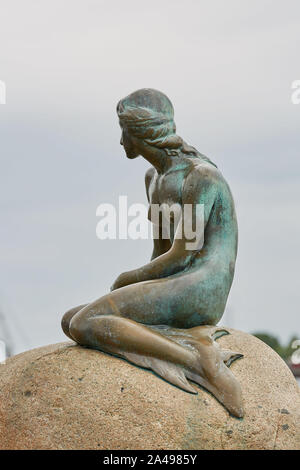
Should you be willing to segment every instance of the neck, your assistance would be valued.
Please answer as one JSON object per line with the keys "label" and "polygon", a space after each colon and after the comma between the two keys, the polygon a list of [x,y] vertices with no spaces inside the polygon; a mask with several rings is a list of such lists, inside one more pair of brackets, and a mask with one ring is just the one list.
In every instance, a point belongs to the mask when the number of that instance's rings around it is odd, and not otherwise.
{"label": "neck", "polygon": [[180,157],[175,155],[168,155],[165,150],[154,147],[148,145],[143,148],[141,155],[156,169],[158,173],[164,173],[172,167],[179,163]]}

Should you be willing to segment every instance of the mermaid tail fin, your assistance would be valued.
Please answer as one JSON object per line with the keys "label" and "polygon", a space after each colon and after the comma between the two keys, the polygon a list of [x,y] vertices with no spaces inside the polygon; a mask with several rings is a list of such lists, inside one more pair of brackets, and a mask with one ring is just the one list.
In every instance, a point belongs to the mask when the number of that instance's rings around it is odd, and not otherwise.
{"label": "mermaid tail fin", "polygon": [[242,395],[241,386],[233,374],[228,367],[236,360],[243,357],[241,353],[221,348],[215,340],[224,335],[231,334],[226,330],[216,327],[204,326],[194,328],[189,330],[197,340],[194,345],[199,354],[199,372],[192,371],[187,371],[187,378],[197,383],[212,393],[228,410],[232,414],[237,417],[241,418],[244,414],[242,402]]}
{"label": "mermaid tail fin", "polygon": [[152,370],[165,380],[190,393],[197,394],[197,390],[191,386],[187,379],[188,379],[201,386],[210,392],[227,408],[230,413],[239,418],[243,417],[242,394],[240,384],[228,367],[236,360],[244,356],[240,353],[229,350],[222,350],[215,340],[226,334],[230,334],[226,330],[215,327],[208,326],[204,326],[188,329],[188,330],[173,328],[166,326],[150,326],[150,328],[155,330],[185,348],[193,351],[198,359],[197,360],[198,365],[192,371],[180,366],[163,360],[147,356],[126,352],[122,354],[129,361],[139,366]]}
{"label": "mermaid tail fin", "polygon": [[152,370],[165,380],[182,389],[186,391],[195,394],[199,393],[189,384],[186,378],[184,369],[179,366],[166,361],[148,356],[142,356],[132,353],[123,353],[126,359],[142,367]]}
{"label": "mermaid tail fin", "polygon": [[214,395],[217,400],[233,415],[239,418],[242,418],[244,414],[242,403],[242,396],[240,384],[229,369],[223,364],[224,370],[220,371],[218,375],[213,380],[205,378],[199,374],[194,373],[187,371],[186,376],[195,383],[197,383]]}
{"label": "mermaid tail fin", "polygon": [[221,350],[220,352],[222,359],[228,368],[235,360],[237,360],[243,357],[243,354],[229,350]]}

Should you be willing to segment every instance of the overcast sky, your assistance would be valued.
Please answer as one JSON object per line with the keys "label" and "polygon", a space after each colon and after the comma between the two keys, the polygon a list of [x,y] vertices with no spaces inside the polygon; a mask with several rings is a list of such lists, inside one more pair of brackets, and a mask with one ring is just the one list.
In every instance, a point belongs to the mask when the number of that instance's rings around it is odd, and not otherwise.
{"label": "overcast sky", "polygon": [[300,338],[299,306],[300,302],[299,267],[300,125],[300,106],[291,103],[292,81],[299,79],[300,5],[299,0],[170,0],[160,1],[42,0],[0,0],[0,80],[5,81],[7,89],[7,104],[0,105],[1,205],[1,252],[0,307],[6,318],[17,352],[40,345],[65,340],[60,328],[60,317],[70,307],[93,300],[106,292],[119,273],[145,264],[151,255],[151,241],[101,241],[96,238],[96,208],[101,202],[117,203],[119,195],[128,195],[129,201],[146,203],[143,174],[149,165],[142,159],[131,161],[126,159],[119,144],[120,131],[115,110],[118,99],[139,88],[150,87],[166,92],[174,104],[178,134],[216,162],[231,186],[236,204],[239,226],[239,251],[235,278],[222,323],[248,332],[269,330],[286,342],[293,333]]}

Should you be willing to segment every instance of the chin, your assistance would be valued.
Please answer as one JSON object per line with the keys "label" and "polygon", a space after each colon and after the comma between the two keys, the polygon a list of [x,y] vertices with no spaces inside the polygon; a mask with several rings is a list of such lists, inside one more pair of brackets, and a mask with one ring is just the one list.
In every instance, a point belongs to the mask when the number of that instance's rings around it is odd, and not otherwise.
{"label": "chin", "polygon": [[134,159],[138,157],[140,155],[136,154],[126,153],[127,158],[130,159]]}

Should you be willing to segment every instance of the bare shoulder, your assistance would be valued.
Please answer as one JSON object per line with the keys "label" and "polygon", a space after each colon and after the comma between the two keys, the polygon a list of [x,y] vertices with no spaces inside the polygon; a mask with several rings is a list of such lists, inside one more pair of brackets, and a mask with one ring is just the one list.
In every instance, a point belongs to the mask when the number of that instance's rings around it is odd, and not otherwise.
{"label": "bare shoulder", "polygon": [[155,171],[156,171],[154,167],[151,167],[146,171],[145,176],[145,181],[147,185],[147,181],[150,182],[155,173]]}
{"label": "bare shoulder", "polygon": [[148,169],[145,174],[145,182],[146,188],[148,188],[155,173],[155,168],[152,167]]}
{"label": "bare shoulder", "polygon": [[149,187],[154,176],[156,169],[152,167],[151,167],[146,171],[145,176],[145,181],[146,191],[148,199],[149,199]]}
{"label": "bare shoulder", "polygon": [[218,168],[208,162],[199,160],[199,162],[195,162],[186,176],[184,183],[182,197],[185,202],[205,201],[205,204],[208,204],[208,201],[214,201],[216,198],[221,196],[222,198],[230,193],[229,187]]}
{"label": "bare shoulder", "polygon": [[219,169],[212,164],[208,162],[204,161],[194,163],[186,177],[185,183],[188,185],[195,186],[193,185],[202,186],[219,185],[225,182],[225,181]]}

